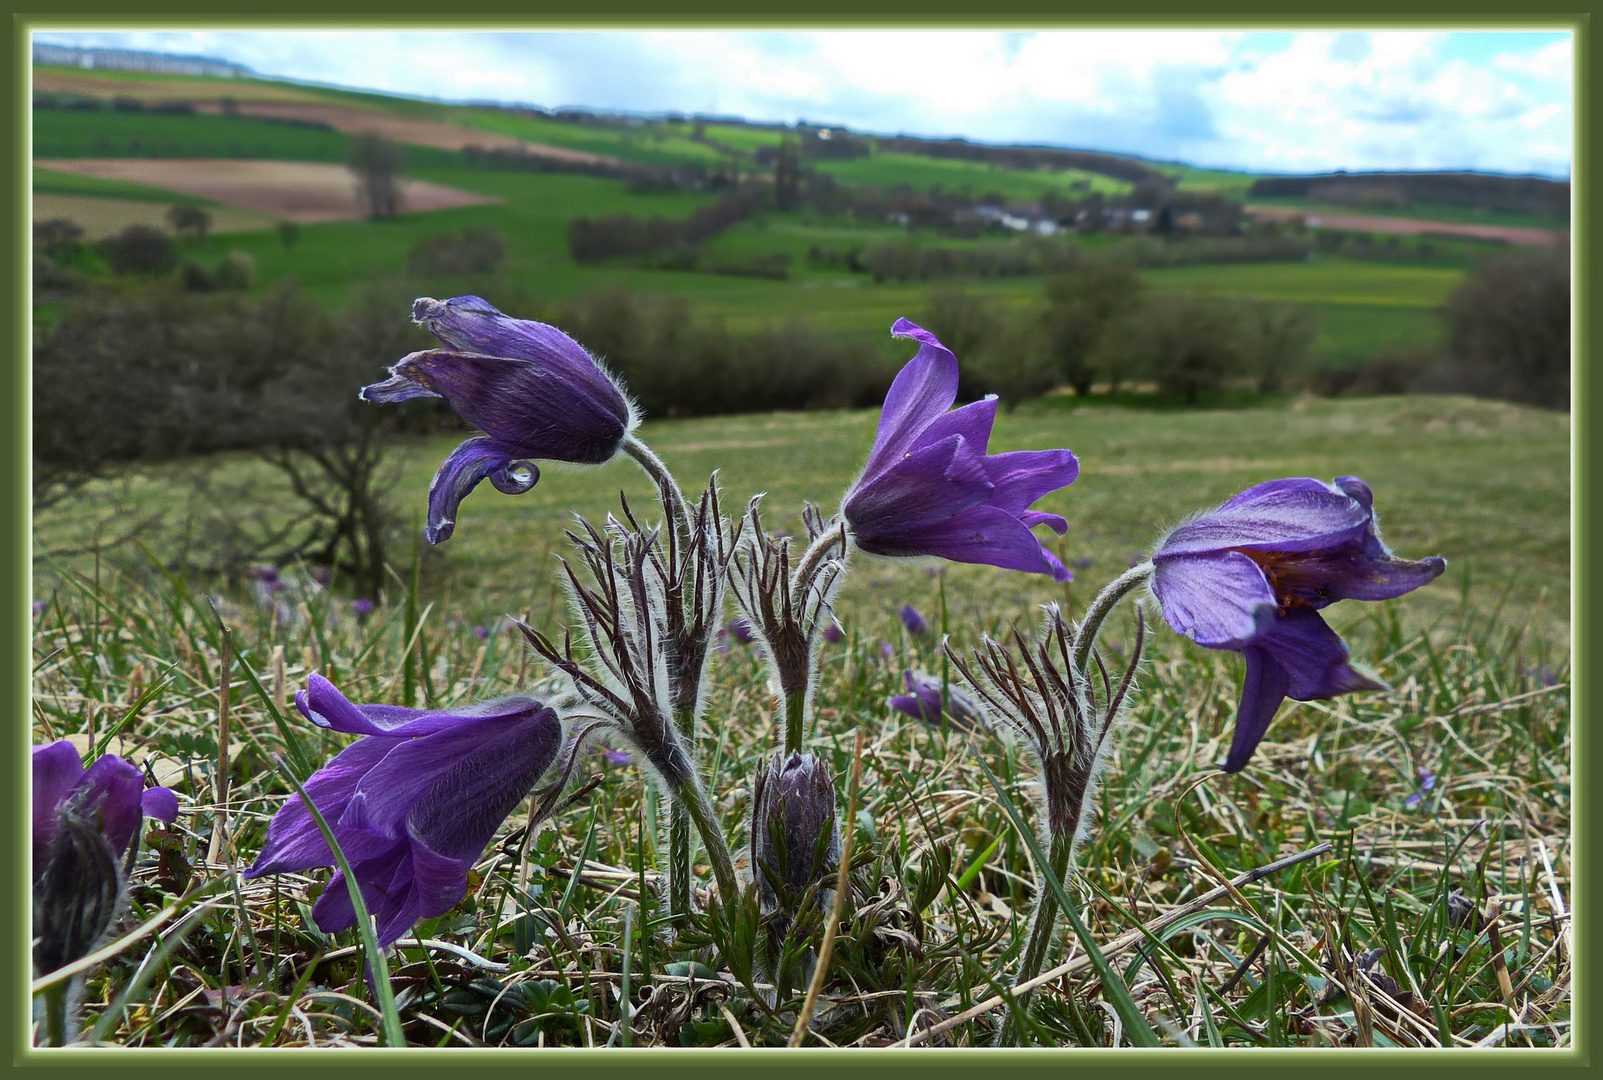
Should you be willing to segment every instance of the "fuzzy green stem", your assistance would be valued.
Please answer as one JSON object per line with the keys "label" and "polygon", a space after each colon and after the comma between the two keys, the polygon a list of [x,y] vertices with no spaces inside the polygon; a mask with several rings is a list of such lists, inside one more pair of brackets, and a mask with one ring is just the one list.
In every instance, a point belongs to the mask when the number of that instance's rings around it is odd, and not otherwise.
{"label": "fuzzy green stem", "polygon": [[44,1006],[44,1033],[46,1045],[60,1047],[68,1045],[72,1037],[69,1004],[71,985],[78,977],[52,985],[43,992]]}
{"label": "fuzzy green stem", "polygon": [[804,688],[785,691],[786,728],[785,747],[787,753],[801,752],[803,740],[807,694]]}
{"label": "fuzzy green stem", "polygon": [[705,791],[698,778],[693,777],[673,790],[676,803],[682,805],[700,836],[721,893],[726,901],[739,895],[730,853]]}
{"label": "fuzzy green stem", "polygon": [[673,799],[669,808],[668,831],[668,888],[667,895],[668,915],[676,918],[687,914],[692,910],[691,891],[693,860],[692,823],[687,809],[679,799]]}
{"label": "fuzzy green stem", "polygon": [[1153,573],[1153,566],[1149,561],[1132,568],[1105,587],[1093,601],[1077,629],[1073,647],[1073,661],[1075,672],[1083,675],[1102,624],[1117,604],[1133,591],[1147,582]]}
{"label": "fuzzy green stem", "polygon": [[[1037,899],[1030,923],[1030,929],[1014,985],[1028,982],[1040,973],[1054,938],[1059,908],[1056,892],[1042,874],[1038,872],[1036,881]],[[1065,884],[1073,853],[1074,838],[1072,833],[1053,837],[1050,846],[1050,873]],[[1014,1013],[1004,1024],[1001,1035],[1003,1046],[1010,1043],[1017,1037],[1013,1019]],[[1028,1008],[1031,992],[1026,991],[1015,998],[1015,1010]]]}
{"label": "fuzzy green stem", "polygon": [[639,464],[656,485],[666,513],[676,522],[684,540],[689,537],[690,519],[683,494],[677,482],[663,461],[642,441],[632,434],[625,436],[620,448]]}

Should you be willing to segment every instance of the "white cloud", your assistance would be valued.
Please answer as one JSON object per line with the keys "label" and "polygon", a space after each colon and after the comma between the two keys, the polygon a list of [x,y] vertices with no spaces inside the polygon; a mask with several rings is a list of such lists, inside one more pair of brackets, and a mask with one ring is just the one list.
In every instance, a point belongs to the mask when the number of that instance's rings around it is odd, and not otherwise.
{"label": "white cloud", "polygon": [[1037,33],[917,30],[775,32],[682,30],[632,32],[232,31],[194,30],[48,34],[55,41],[223,56],[267,74],[420,95],[637,111],[721,112],[759,120],[835,122],[869,132],[961,136],[991,142],[1049,142],[1217,166],[1272,170],[1469,167],[1568,174],[1570,158],[1572,42],[1567,38],[1531,48],[1520,34],[1462,36],[1438,31],[1318,32],[1267,35],[1217,31],[1064,29]]}

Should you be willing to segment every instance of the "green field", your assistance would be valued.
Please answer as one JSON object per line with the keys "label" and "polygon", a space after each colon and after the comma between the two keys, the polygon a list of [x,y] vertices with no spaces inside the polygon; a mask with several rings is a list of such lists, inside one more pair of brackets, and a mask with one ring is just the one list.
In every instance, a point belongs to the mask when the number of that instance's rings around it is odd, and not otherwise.
{"label": "green field", "polygon": [[339,132],[241,116],[146,112],[126,113],[111,110],[39,109],[33,111],[33,156],[38,159],[115,157],[242,158],[343,162],[349,139]]}
{"label": "green field", "polygon": [[217,205],[210,200],[149,185],[35,167],[32,178],[32,190],[37,194],[51,194],[101,197],[111,199],[128,199],[169,203],[185,203],[201,205]]}
{"label": "green field", "polygon": [[[888,188],[906,185],[918,190],[927,190],[936,185],[949,192],[967,192],[977,197],[996,192],[1011,201],[1035,200],[1048,190],[1066,196],[1098,191],[1107,194],[1121,194],[1131,189],[1129,184],[1103,175],[1077,170],[1026,170],[1006,169],[977,162],[929,157],[905,153],[877,152],[866,157],[843,161],[817,161],[814,167],[846,183]],[[1084,183],[1085,189],[1075,190],[1074,185]]]}

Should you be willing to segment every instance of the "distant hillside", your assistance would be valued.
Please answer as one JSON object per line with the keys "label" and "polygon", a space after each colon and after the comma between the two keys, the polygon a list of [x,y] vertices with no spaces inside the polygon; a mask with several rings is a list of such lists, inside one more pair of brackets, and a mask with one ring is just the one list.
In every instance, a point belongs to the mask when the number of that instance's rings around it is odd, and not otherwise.
{"label": "distant hillside", "polygon": [[976,143],[963,139],[935,140],[904,136],[878,140],[882,150],[930,157],[974,161],[1014,169],[1072,169],[1097,173],[1133,183],[1148,181],[1169,184],[1166,175],[1147,163],[1136,158],[1097,152],[1038,146],[994,146]]}
{"label": "distant hillside", "polygon": [[1404,207],[1417,202],[1495,211],[1552,215],[1568,218],[1570,201],[1570,183],[1535,177],[1463,172],[1338,173],[1260,178],[1248,190],[1248,197],[1271,198],[1301,198],[1337,205],[1373,208]]}

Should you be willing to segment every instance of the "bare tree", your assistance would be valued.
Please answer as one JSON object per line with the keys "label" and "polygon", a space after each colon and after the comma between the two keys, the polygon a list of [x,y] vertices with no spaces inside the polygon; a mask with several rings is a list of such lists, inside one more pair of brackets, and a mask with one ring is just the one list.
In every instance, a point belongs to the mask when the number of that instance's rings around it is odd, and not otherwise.
{"label": "bare tree", "polygon": [[347,157],[347,166],[357,178],[361,194],[373,219],[395,217],[400,211],[402,201],[400,187],[405,171],[405,152],[403,147],[375,133],[367,133],[351,136]]}

